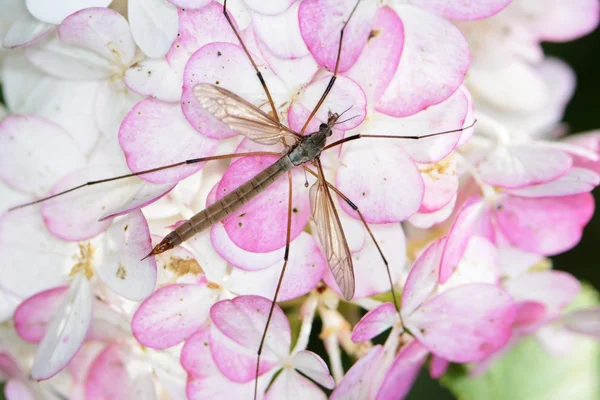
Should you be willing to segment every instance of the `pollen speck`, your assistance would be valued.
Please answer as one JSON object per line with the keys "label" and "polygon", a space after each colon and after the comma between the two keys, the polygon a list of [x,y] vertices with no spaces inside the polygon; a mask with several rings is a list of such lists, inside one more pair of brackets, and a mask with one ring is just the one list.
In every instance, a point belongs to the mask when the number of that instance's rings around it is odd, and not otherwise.
{"label": "pollen speck", "polygon": [[123,280],[126,278],[127,272],[126,268],[121,264],[119,264],[119,266],[116,272],[116,276],[120,279]]}

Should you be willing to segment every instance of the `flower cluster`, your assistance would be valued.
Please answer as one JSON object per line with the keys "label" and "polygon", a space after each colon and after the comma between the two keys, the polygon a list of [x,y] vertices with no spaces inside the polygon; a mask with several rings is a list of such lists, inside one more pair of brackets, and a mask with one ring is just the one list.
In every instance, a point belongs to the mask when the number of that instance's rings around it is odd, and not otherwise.
{"label": "flower cluster", "polygon": [[[0,317],[0,368],[6,398],[133,399],[270,398],[394,399],[405,397],[425,362],[434,378],[442,377],[451,363],[468,364],[470,375],[482,374],[525,337],[535,337],[551,354],[568,354],[575,340],[600,339],[600,309],[567,310],[580,291],[580,283],[570,274],[553,270],[547,258],[576,246],[595,209],[591,192],[600,182],[600,132],[561,137],[566,131],[558,124],[576,83],[567,64],[544,56],[540,41],[569,41],[594,30],[600,18],[597,0],[563,1],[508,0],[462,1],[230,0],[225,15],[222,2],[207,0],[70,0],[51,5],[39,0],[9,0],[0,5],[0,75],[4,105],[0,110]],[[228,89],[296,132],[316,132],[332,112],[341,114],[328,143],[359,134],[365,136],[322,151],[321,162],[352,258],[355,278],[354,298],[346,304],[331,272],[309,188],[315,181],[313,165],[292,170],[289,260],[281,281],[288,227],[288,179],[279,179],[242,208],[168,253],[145,257],[167,232],[232,191],[277,160],[277,155],[240,155],[255,152],[286,152],[286,143],[269,146],[254,141],[200,106],[193,89],[200,83]],[[180,162],[227,154],[231,157],[187,164],[120,179],[108,179]],[[315,319],[320,318],[323,355],[311,351]],[[335,85],[306,127],[310,115],[337,69]],[[342,352],[354,362],[350,368],[342,363]],[[265,91],[255,72],[259,70],[270,92]]]}

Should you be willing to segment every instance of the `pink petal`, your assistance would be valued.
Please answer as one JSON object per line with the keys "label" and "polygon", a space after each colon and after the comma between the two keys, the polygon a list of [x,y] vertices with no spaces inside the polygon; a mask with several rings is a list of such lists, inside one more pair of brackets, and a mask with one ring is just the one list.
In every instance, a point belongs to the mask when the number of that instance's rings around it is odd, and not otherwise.
{"label": "pink petal", "polygon": [[[366,297],[386,292],[391,289],[388,275],[385,269],[385,265],[374,243],[371,238],[367,235],[363,248],[359,251],[352,254],[356,283],[354,298],[359,298]],[[381,249],[389,264],[390,273],[392,282],[398,281],[402,274],[406,260],[406,246],[405,237],[401,225],[397,224],[387,224],[383,225],[374,225],[370,227]],[[326,269],[323,279],[329,286],[341,294],[329,269]]]}
{"label": "pink petal", "polygon": [[275,15],[280,14],[286,11],[296,0],[244,0],[245,4],[255,12],[267,15]]}
{"label": "pink petal", "polygon": [[454,362],[470,362],[482,360],[505,345],[510,337],[510,329],[515,316],[515,308],[512,299],[501,289],[493,285],[485,284],[470,284],[457,287],[443,293],[428,301],[412,314],[403,318],[404,323],[423,345],[436,355]]}
{"label": "pink petal", "polygon": [[574,167],[557,179],[550,182],[514,189],[507,190],[508,193],[523,197],[543,197],[566,196],[590,192],[600,183],[600,175],[593,171],[582,168]]}
{"label": "pink petal", "polygon": [[174,102],[179,100],[181,96],[181,88],[182,84],[181,79],[167,62],[163,59],[148,59],[137,63],[126,71],[124,77],[124,81],[128,88],[144,96],[151,96],[160,100],[170,102]]}
{"label": "pink petal", "polygon": [[42,118],[32,116],[15,115],[7,117],[0,122],[0,178],[16,189],[38,196],[43,196],[57,179],[83,165],[84,165],[84,156],[74,140],[59,126]]}
{"label": "pink petal", "polygon": [[555,41],[569,41],[584,35],[594,30],[598,23],[599,7],[598,2],[591,0],[577,0],[576,2],[567,4],[559,0],[555,0],[551,3],[544,6],[540,5],[539,9],[532,14],[538,16],[533,21],[540,40]]}
{"label": "pink petal", "polygon": [[416,227],[423,229],[428,229],[439,223],[446,221],[450,216],[454,210],[455,204],[456,204],[457,196],[454,196],[448,204],[443,207],[439,210],[431,213],[417,213],[410,217],[407,221]]}
{"label": "pink petal", "polygon": [[418,166],[424,181],[425,188],[423,201],[419,210],[422,213],[428,213],[440,210],[449,203],[456,195],[458,188],[458,179],[456,171],[456,158],[452,155],[437,163],[431,164],[422,164]]}
{"label": "pink petal", "polygon": [[68,286],[61,286],[41,292],[27,299],[19,305],[13,316],[14,326],[17,333],[22,339],[30,342],[37,343],[41,341],[50,323],[52,318],[63,301],[68,291]]}
{"label": "pink petal", "polygon": [[[230,239],[238,246],[245,250],[255,252],[270,252],[284,246],[286,239],[289,189],[287,176],[283,175],[278,180],[249,202],[244,205],[232,215],[222,220]],[[232,192],[242,184],[248,181],[261,171],[275,162],[278,157],[272,156],[246,157],[235,160],[230,166],[220,182],[217,190],[217,201],[225,195]],[[308,190],[304,185],[304,174],[297,168],[293,173],[292,205],[293,209],[291,229],[291,239],[297,237],[304,228],[310,215],[310,210]]]}
{"label": "pink petal", "polygon": [[[292,6],[279,13],[267,15],[268,13],[252,14],[253,27],[254,31],[257,36],[275,56],[282,58],[296,58],[304,56],[308,54],[308,50],[302,38],[299,25],[298,10],[301,2],[295,2]],[[291,4],[293,0],[271,2],[284,7],[286,2]],[[270,2],[258,0],[261,4]]]}
{"label": "pink petal", "polygon": [[[586,150],[590,150],[597,155],[600,154],[600,131],[589,131],[589,132],[570,135],[563,140],[569,144],[573,144],[585,148]],[[588,169],[600,174],[600,157],[596,157],[592,159],[572,154],[571,154],[573,161],[573,166]]]}
{"label": "pink petal", "polygon": [[135,313],[132,320],[132,331],[137,340],[143,345],[154,348],[163,349],[176,345],[192,335],[205,323],[209,315],[210,308],[218,298],[218,292],[203,285],[187,284],[175,284],[160,288],[143,302]]}
{"label": "pink petal", "polygon": [[420,371],[421,367],[424,363],[428,354],[427,349],[420,344],[418,340],[413,340],[410,344],[402,349],[396,358],[385,376],[377,395],[377,400],[399,399],[403,399],[409,392]]}
{"label": "pink petal", "polygon": [[79,349],[89,328],[92,316],[92,295],[90,283],[83,273],[78,273],[75,278],[67,295],[53,317],[38,347],[31,373],[32,378],[39,380],[47,379],[55,375],[65,367]]}
{"label": "pink petal", "polygon": [[325,394],[315,383],[293,370],[288,369],[284,369],[275,379],[266,394],[265,399],[268,400],[293,399],[304,399],[325,400],[328,398]]}
{"label": "pink petal", "polygon": [[148,0],[133,0],[128,2],[128,11],[127,13],[133,37],[140,48],[148,57],[155,58],[164,56],[171,46],[176,37],[178,30],[178,13],[177,8],[167,2],[160,0],[146,1]]}
{"label": "pink petal", "polygon": [[600,339],[600,308],[596,307],[597,308],[578,310],[574,311],[568,314],[564,317],[565,327],[571,331],[593,337],[593,338]]}
{"label": "pink petal", "polygon": [[375,392],[379,387],[372,387],[372,378],[376,375],[378,368],[383,356],[383,346],[377,344],[364,356],[355,363],[352,366],[330,396],[330,400],[355,399],[363,399],[374,398]]}
{"label": "pink petal", "polygon": [[454,25],[436,16],[409,5],[401,5],[393,3],[391,6],[399,16],[404,26],[404,46],[401,59],[395,74],[376,106],[376,110],[389,115],[398,117],[412,115],[444,100],[454,93],[462,83],[470,62],[468,45],[462,35]]}
{"label": "pink petal", "polygon": [[446,282],[455,270],[463,255],[466,249],[471,236],[478,233],[477,229],[482,223],[482,215],[486,209],[486,205],[480,196],[472,196],[463,204],[448,234],[448,238],[442,254],[439,276],[440,283]]}
{"label": "pink petal", "polygon": [[111,399],[120,400],[131,399],[131,394],[132,378],[127,370],[127,360],[126,356],[120,349],[118,344],[113,344],[107,346],[98,356],[92,364],[88,373],[85,384],[85,398],[92,400]]}
{"label": "pink petal", "polygon": [[430,369],[429,367],[430,376],[434,379],[438,379],[442,377],[445,373],[450,365],[449,361],[443,358],[433,355],[433,356],[430,362]]}
{"label": "pink petal", "polygon": [[116,293],[130,300],[139,301],[149,296],[155,288],[157,278],[156,261],[153,256],[142,260],[152,249],[152,245],[148,225],[141,211],[137,210],[126,216],[118,219],[113,222],[103,238],[102,251],[99,255],[100,261],[95,269],[99,277]]}
{"label": "pink petal", "polygon": [[[401,222],[419,210],[423,198],[424,186],[422,178],[416,166],[403,149],[399,147],[382,146],[365,140],[364,143],[357,143],[348,148],[342,159],[336,180],[336,185],[361,211],[368,223],[376,223]],[[342,203],[342,208],[351,215],[356,215],[346,203]]]}
{"label": "pink petal", "polygon": [[[119,142],[125,155],[129,167],[133,172],[171,164],[194,158],[206,157],[213,153],[217,145],[216,141],[209,139],[197,134],[189,125],[183,115],[179,106],[175,104],[169,104],[153,99],[146,99],[137,104],[128,114],[122,123],[119,132]],[[192,174],[200,169],[205,163],[198,163],[193,165],[179,167],[150,174],[141,175],[140,178],[153,183],[161,183],[176,182]]]}
{"label": "pink petal", "polygon": [[459,286],[470,283],[480,283],[499,284],[500,280],[498,251],[494,243],[480,236],[471,236],[468,242],[462,258],[451,276],[443,285],[440,290],[448,290],[448,288]]}
{"label": "pink petal", "polygon": [[556,179],[563,175],[571,168],[572,162],[570,156],[563,151],[536,147],[531,145],[512,145],[508,146],[498,146],[477,166],[482,180],[491,185],[509,188],[515,188],[548,182]]}
{"label": "pink petal", "polygon": [[[320,281],[327,264],[318,246],[312,236],[303,231],[291,244],[289,260],[278,296],[278,301],[286,301],[306,294],[316,287]],[[262,296],[266,298],[273,298],[281,273],[284,259],[280,259],[270,267],[257,271],[244,271],[234,268],[227,281],[227,288],[233,293],[246,295],[250,294]]]}
{"label": "pink petal", "polygon": [[320,385],[328,389],[333,389],[335,386],[335,382],[329,373],[327,365],[320,356],[310,351],[303,350],[294,355],[293,360],[293,364],[294,368]]}
{"label": "pink petal", "polygon": [[415,262],[409,274],[405,284],[402,296],[402,314],[403,318],[411,314],[428,299],[437,285],[438,281],[441,254],[446,242],[446,237],[443,237],[430,244],[419,256]]}
{"label": "pink petal", "polygon": [[529,272],[519,277],[508,280],[503,285],[507,292],[517,301],[532,301],[540,303],[545,306],[549,313],[557,314],[567,305],[573,300],[580,290],[580,285],[576,278],[569,274],[561,271],[548,270],[544,271]]}
{"label": "pink petal", "polygon": [[513,324],[515,328],[525,329],[528,330],[531,328],[535,329],[546,318],[546,309],[543,304],[533,301],[522,301],[516,304],[516,316]]}
{"label": "pink petal", "polygon": [[524,250],[544,255],[554,255],[570,249],[578,243],[581,237],[583,228],[593,215],[594,207],[594,199],[588,192],[572,196],[537,198],[525,198],[513,196],[507,196],[501,200],[497,207],[496,214],[497,224],[502,232],[512,244]]}
{"label": "pink petal", "polygon": [[371,339],[383,332],[392,326],[398,319],[395,307],[392,303],[385,303],[370,311],[357,323],[352,331],[352,341],[356,343],[360,343]]}
{"label": "pink petal", "polygon": [[410,3],[451,20],[477,20],[489,17],[499,12],[509,4],[512,0],[475,0],[477,1],[463,0],[446,1],[442,0],[415,0]]}
{"label": "pink petal", "polygon": [[[342,26],[348,17],[355,3],[341,0],[311,0],[302,2],[299,11],[299,24],[303,39],[312,55],[320,66],[330,71],[334,70],[339,44],[339,37]],[[339,73],[348,70],[357,60],[369,37],[372,19],[376,11],[376,5],[372,2],[362,2],[350,20],[344,33],[339,69]]]}
{"label": "pink petal", "polygon": [[22,373],[20,369],[12,355],[8,352],[4,351],[4,352],[0,353],[0,372],[4,378],[9,377],[19,377]]}
{"label": "pink petal", "polygon": [[178,6],[179,28],[176,38],[166,56],[168,62],[179,75],[183,74],[185,65],[195,51],[207,44],[215,42],[226,42],[235,44],[239,43],[233,31],[227,22],[223,14],[223,7],[216,2],[210,1],[204,1],[206,4],[199,7],[191,7],[179,4],[173,3]]}
{"label": "pink petal", "polygon": [[53,6],[49,6],[48,3],[42,0],[26,0],[27,9],[32,15],[41,20],[53,24],[60,24],[67,16],[85,8],[94,7],[106,7],[110,4],[112,0],[64,0]]}
{"label": "pink petal", "polygon": [[[225,335],[240,345],[253,350],[257,349],[267,321],[268,312],[272,303],[267,299],[257,296],[241,296],[231,300],[226,300],[218,302],[212,307],[210,312],[211,318],[217,328]],[[283,311],[276,305],[271,320],[264,350],[280,355],[288,354],[291,340],[289,323]]]}
{"label": "pink petal", "polygon": [[34,391],[23,381],[19,379],[10,379],[5,382],[3,394],[7,400],[35,400],[37,397]]}

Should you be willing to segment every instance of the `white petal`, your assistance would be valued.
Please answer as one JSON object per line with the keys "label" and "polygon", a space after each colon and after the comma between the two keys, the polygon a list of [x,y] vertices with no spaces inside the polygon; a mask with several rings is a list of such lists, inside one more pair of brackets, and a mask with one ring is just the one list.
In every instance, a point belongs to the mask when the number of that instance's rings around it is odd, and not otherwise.
{"label": "white petal", "polygon": [[160,100],[170,102],[178,101],[181,96],[181,90],[182,82],[181,77],[177,75],[165,59],[152,59],[144,60],[136,64],[127,70],[124,77],[126,85],[132,90],[142,95],[148,96],[152,96]]}
{"label": "white petal", "polygon": [[54,2],[49,2],[45,0],[26,0],[26,4],[29,11],[32,15],[41,20],[53,24],[59,24],[69,15],[84,8],[95,7],[107,7],[113,0],[62,0]]}
{"label": "white petal", "polygon": [[166,54],[175,39],[178,29],[178,19],[177,8],[164,0],[128,0],[128,17],[134,39],[137,44],[148,57],[161,57]]}

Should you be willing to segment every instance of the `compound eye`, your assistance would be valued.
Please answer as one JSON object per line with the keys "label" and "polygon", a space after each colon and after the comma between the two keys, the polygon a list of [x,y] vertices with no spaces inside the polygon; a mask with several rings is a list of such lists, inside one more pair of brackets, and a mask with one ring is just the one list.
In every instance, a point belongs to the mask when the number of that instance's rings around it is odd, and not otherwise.
{"label": "compound eye", "polygon": [[320,126],[320,130],[323,130],[328,129],[328,125],[324,123],[321,123]]}

